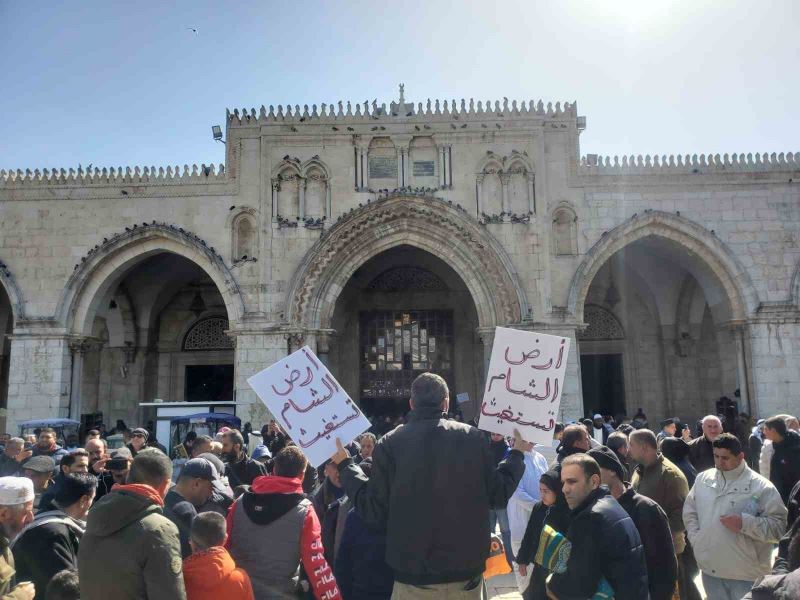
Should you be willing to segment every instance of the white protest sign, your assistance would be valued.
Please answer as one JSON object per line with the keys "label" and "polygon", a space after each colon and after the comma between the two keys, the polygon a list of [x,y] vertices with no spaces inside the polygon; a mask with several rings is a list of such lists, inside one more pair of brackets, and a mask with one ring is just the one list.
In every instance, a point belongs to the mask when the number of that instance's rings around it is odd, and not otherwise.
{"label": "white protest sign", "polygon": [[290,437],[303,451],[311,464],[316,467],[322,464],[336,452],[336,438],[340,438],[346,445],[372,425],[310,348],[306,346],[248,379],[248,383]]}
{"label": "white protest sign", "polygon": [[525,441],[550,445],[560,404],[570,343],[568,338],[506,328],[496,327],[485,391],[480,410],[479,429],[508,436],[517,428]]}

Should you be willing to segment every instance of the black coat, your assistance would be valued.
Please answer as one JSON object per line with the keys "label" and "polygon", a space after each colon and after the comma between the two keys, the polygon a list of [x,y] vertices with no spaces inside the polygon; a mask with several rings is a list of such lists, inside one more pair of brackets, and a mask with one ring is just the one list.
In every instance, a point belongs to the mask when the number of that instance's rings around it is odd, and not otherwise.
{"label": "black coat", "polygon": [[350,600],[389,600],[392,594],[394,579],[393,572],[385,562],[386,546],[386,538],[384,534],[369,527],[353,509],[348,513],[335,565],[334,573],[342,598]]}
{"label": "black coat", "polygon": [[748,441],[747,460],[748,466],[758,474],[760,471],[759,461],[761,452],[763,446],[763,442],[762,438],[755,434],[751,434]]}
{"label": "black coat", "polygon": [[[17,582],[30,581],[34,583],[36,592],[36,600],[45,599],[45,590],[52,577],[63,569],[78,569],[77,556],[80,539],[82,535],[76,528],[60,523],[46,523],[29,529],[15,541],[12,549],[15,561]],[[61,518],[66,520],[66,516],[62,514]]]}
{"label": "black coat", "polygon": [[466,424],[447,419],[436,409],[417,408],[409,414],[407,423],[386,434],[374,447],[372,475],[368,480],[359,467],[350,458],[339,464],[342,483],[356,510],[369,525],[387,532],[386,562],[394,569],[396,581],[413,585],[426,585],[470,580],[484,571],[490,543],[489,510],[496,507],[505,507],[524,473],[524,459],[521,452],[512,450],[507,458],[495,467],[487,438],[483,432]]}
{"label": "black coat", "polygon": [[647,568],[650,596],[651,600],[671,600],[676,585],[678,573],[678,567],[668,520],[665,512],[656,502],[649,498],[635,492],[632,488],[628,488],[618,499],[619,503],[631,517],[640,535],[644,549]]}
{"label": "black coat", "polygon": [[235,491],[237,487],[244,485],[252,485],[253,480],[257,477],[267,474],[267,469],[265,465],[244,455],[236,462],[230,462],[226,464],[225,474],[228,478],[228,482],[231,488]]}
{"label": "black coat", "polygon": [[546,579],[550,572],[544,567],[533,561],[537,552],[542,530],[546,524],[565,536],[568,530],[571,518],[570,510],[561,495],[557,503],[551,507],[545,506],[540,500],[534,506],[516,557],[516,563],[528,565],[533,563],[529,587],[524,594],[525,600],[546,600]]}
{"label": "black coat", "polygon": [[550,581],[550,588],[559,599],[589,599],[597,591],[601,578],[605,578],[613,589],[615,600],[647,600],[649,596],[647,569],[643,545],[633,520],[605,488],[597,488],[571,513],[572,519],[566,537],[573,544],[565,573],[554,574]]}
{"label": "black coat", "polygon": [[715,467],[712,442],[703,435],[693,440],[689,444],[689,457],[690,461],[698,473]]}
{"label": "black coat", "polygon": [[182,558],[186,558],[192,554],[191,547],[189,543],[192,524],[197,514],[196,508],[182,496],[173,490],[170,490],[164,498],[164,503],[163,514],[178,527]]}
{"label": "black coat", "polygon": [[774,452],[770,465],[770,480],[778,490],[785,505],[789,502],[790,493],[795,484],[800,480],[800,433],[789,430],[781,443],[773,443]]}

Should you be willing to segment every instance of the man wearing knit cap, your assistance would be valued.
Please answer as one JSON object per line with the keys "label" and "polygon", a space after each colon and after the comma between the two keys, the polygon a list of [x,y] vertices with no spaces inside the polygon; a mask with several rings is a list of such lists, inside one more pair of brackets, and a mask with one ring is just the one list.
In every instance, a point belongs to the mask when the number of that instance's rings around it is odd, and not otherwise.
{"label": "man wearing knit cap", "polygon": [[605,446],[589,450],[587,454],[596,460],[600,467],[602,484],[608,487],[611,494],[626,511],[636,526],[643,544],[648,574],[648,582],[651,600],[668,600],[672,598],[677,580],[677,562],[673,546],[672,537],[666,514],[656,502],[635,492],[625,481],[626,471],[614,451]]}
{"label": "man wearing knit cap", "polygon": [[14,538],[25,526],[33,520],[33,511],[34,491],[32,481],[25,477],[0,477],[0,556],[0,597],[9,600],[33,600],[35,593],[34,585],[30,582],[16,583],[14,558],[9,547],[10,540]]}
{"label": "man wearing knit cap", "polygon": [[38,510],[42,495],[53,482],[54,470],[56,466],[54,459],[48,456],[40,455],[28,459],[22,466],[22,471],[24,476],[33,482],[35,493],[34,506],[34,510]]}
{"label": "man wearing knit cap", "polygon": [[126,446],[130,451],[133,457],[135,457],[139,451],[145,448],[149,437],[149,432],[143,428],[135,428],[131,434],[131,440]]}
{"label": "man wearing knit cap", "polygon": [[50,580],[59,572],[65,569],[77,569],[77,557],[80,540],[85,530],[85,520],[94,498],[97,485],[96,477],[85,473],[70,473],[64,475],[56,491],[51,509],[39,512],[33,521],[24,528],[11,545],[15,560],[18,579],[32,581],[36,587],[36,599],[45,598],[45,591]]}

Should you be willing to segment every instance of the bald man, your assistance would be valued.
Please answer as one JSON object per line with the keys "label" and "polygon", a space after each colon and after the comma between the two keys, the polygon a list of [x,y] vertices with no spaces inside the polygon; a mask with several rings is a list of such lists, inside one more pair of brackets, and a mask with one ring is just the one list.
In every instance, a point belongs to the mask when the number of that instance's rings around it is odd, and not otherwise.
{"label": "bald man", "polygon": [[702,429],[703,435],[690,442],[689,447],[689,457],[690,461],[698,473],[710,469],[715,468],[714,456],[712,442],[724,432],[721,421],[716,415],[706,415],[702,421]]}

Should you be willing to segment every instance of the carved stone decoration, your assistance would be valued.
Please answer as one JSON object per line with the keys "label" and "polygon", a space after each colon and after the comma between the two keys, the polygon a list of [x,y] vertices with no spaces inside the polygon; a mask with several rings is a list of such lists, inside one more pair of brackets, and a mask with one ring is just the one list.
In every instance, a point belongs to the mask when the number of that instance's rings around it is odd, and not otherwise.
{"label": "carved stone decoration", "polygon": [[416,290],[435,291],[448,289],[444,282],[432,272],[418,267],[396,267],[383,272],[373,279],[366,288],[369,290],[383,292],[397,292],[405,290]]}
{"label": "carved stone decoration", "polygon": [[609,311],[601,306],[593,305],[587,305],[584,310],[584,319],[589,326],[577,336],[579,340],[621,340],[625,338],[625,332],[619,320]]}
{"label": "carved stone decoration", "polygon": [[229,350],[234,348],[233,340],[224,332],[229,328],[228,318],[220,317],[209,317],[199,321],[189,330],[184,339],[183,350],[189,351],[198,350]]}
{"label": "carved stone decoration", "polygon": [[513,272],[510,260],[504,255],[501,245],[472,218],[453,204],[431,196],[419,197],[400,192],[388,195],[349,213],[331,228],[308,253],[290,288],[287,302],[292,323],[315,327],[327,327],[333,305],[330,298],[324,298],[329,285],[343,287],[350,275],[343,275],[343,266],[350,264],[351,272],[367,259],[378,237],[406,232],[410,236],[424,237],[424,244],[458,248],[461,274],[473,293],[480,318],[488,325],[519,323],[524,296]]}

